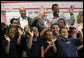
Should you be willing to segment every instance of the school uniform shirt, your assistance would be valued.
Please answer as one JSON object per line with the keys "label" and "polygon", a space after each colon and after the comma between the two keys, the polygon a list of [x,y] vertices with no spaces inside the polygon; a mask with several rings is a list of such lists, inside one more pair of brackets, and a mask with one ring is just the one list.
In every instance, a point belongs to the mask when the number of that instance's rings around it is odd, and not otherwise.
{"label": "school uniform shirt", "polygon": [[[54,53],[53,48],[52,46],[44,56],[45,57],[55,57],[56,55],[56,53]],[[43,42],[44,50],[46,49],[49,44],[48,45],[47,40],[46,38]]]}
{"label": "school uniform shirt", "polygon": [[[83,56],[83,49],[82,47],[79,51],[78,49],[78,56],[81,57]],[[77,47],[83,44],[83,42],[79,42],[76,44],[76,48]],[[74,39],[81,39],[79,38],[71,38]]]}
{"label": "school uniform shirt", "polygon": [[0,54],[1,52],[0,56],[2,57],[6,57],[5,51],[3,45],[3,40],[2,40],[0,48]]}
{"label": "school uniform shirt", "polygon": [[28,39],[30,38],[26,36],[26,34],[22,36],[21,37],[21,45],[18,45],[17,48],[19,57],[23,56],[22,55],[22,53],[24,50],[25,52],[27,47],[26,44],[26,39]]}
{"label": "school uniform shirt", "polygon": [[[82,47],[79,51],[78,49],[78,55],[79,57],[83,57],[83,48]],[[80,43],[76,44],[77,47],[83,44],[83,42],[78,42]],[[76,38],[74,39],[78,39],[80,38]]]}
{"label": "school uniform shirt", "polygon": [[[83,56],[84,51],[83,53],[83,49],[82,47],[79,51],[78,49],[78,55],[79,57],[83,57],[84,55]],[[81,44],[80,42],[78,46],[84,43],[82,41]]]}
{"label": "school uniform shirt", "polygon": [[[41,57],[41,50],[42,42],[39,36],[37,39],[37,41],[33,41],[32,44],[32,46],[30,50],[27,46],[26,54],[27,52],[27,56],[34,57]],[[30,39],[27,39],[26,43],[28,44]]]}
{"label": "school uniform shirt", "polygon": [[[17,43],[15,39],[16,38],[14,38],[10,40],[10,45],[9,54],[6,56],[11,57],[17,57]],[[7,44],[7,40],[3,39],[3,45],[4,51],[5,51]]]}
{"label": "school uniform shirt", "polygon": [[57,57],[77,57],[78,55],[76,47],[78,42],[80,42],[80,39],[72,39],[66,38],[68,39],[64,40],[63,39],[61,36],[59,41],[58,39],[55,44],[56,44],[57,50]]}
{"label": "school uniform shirt", "polygon": [[26,36],[26,34],[21,37],[21,38],[22,50],[25,51],[26,51],[27,46],[26,45],[26,40],[30,38]]}
{"label": "school uniform shirt", "polygon": [[[60,40],[60,35],[56,36],[57,38],[57,40]],[[54,36],[55,36],[55,35],[54,34]]]}

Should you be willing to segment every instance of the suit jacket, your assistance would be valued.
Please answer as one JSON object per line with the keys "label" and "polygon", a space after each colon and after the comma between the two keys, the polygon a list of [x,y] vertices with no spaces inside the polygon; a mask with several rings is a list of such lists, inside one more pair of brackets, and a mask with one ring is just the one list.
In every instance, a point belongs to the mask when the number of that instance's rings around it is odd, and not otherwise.
{"label": "suit jacket", "polygon": [[[33,18],[27,17],[29,27],[30,26],[36,26],[36,24],[38,21],[37,17]],[[19,25],[20,23],[20,16],[18,19]]]}

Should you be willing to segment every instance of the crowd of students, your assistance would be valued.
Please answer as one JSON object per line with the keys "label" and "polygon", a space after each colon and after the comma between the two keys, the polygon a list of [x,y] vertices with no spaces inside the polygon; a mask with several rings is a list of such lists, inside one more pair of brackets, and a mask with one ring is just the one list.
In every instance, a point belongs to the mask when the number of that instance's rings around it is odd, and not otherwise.
{"label": "crowd of students", "polygon": [[83,55],[83,13],[84,12],[80,11],[77,18],[77,24],[75,24],[74,13],[74,6],[72,5],[69,10],[70,15],[70,19],[66,19],[66,17],[60,14],[59,11],[59,5],[57,4],[53,4],[52,7],[53,14],[53,18],[49,19],[47,19],[47,9],[42,6],[41,7],[39,10],[39,15],[37,17],[33,18],[27,17],[26,14],[26,9],[24,7],[20,8],[20,15],[22,15],[18,18],[13,18],[10,20],[10,24],[8,27],[5,23],[1,23],[1,48],[0,46],[1,50],[1,56],[4,57],[82,57]]}

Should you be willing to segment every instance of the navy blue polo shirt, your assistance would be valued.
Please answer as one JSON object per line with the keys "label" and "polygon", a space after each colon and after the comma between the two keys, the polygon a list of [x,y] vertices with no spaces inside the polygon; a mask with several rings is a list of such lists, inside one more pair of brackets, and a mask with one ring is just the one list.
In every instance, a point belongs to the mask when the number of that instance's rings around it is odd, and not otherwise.
{"label": "navy blue polo shirt", "polygon": [[60,35],[58,35],[57,38],[57,40],[60,40]]}
{"label": "navy blue polo shirt", "polygon": [[2,57],[6,57],[6,56],[3,44],[3,40],[2,40],[0,49],[1,51],[0,50],[1,54],[0,56]]}
{"label": "navy blue polo shirt", "polygon": [[21,57],[22,56],[22,52],[25,51],[26,51],[27,46],[26,45],[26,40],[30,38],[26,36],[26,34],[22,36],[21,37],[21,45],[18,45],[17,48],[18,56]]}
{"label": "navy blue polo shirt", "polygon": [[[55,57],[56,55],[56,53],[54,53],[53,48],[52,46],[44,56],[47,57]],[[46,38],[43,42],[44,47],[44,51],[46,49],[49,44],[48,45],[47,40]]]}
{"label": "navy blue polo shirt", "polygon": [[59,40],[56,41],[57,52],[58,50],[57,55],[59,57],[77,57],[78,55],[76,48],[77,43],[80,42],[80,39],[70,39],[68,38],[64,41],[62,37],[58,37],[61,39]]}
{"label": "navy blue polo shirt", "polygon": [[[26,49],[27,56],[34,57],[41,57],[41,51],[42,41],[40,37],[39,38],[38,36],[37,41],[33,41],[32,44],[32,46],[30,50],[27,46],[27,51]],[[27,39],[26,42],[26,44],[28,44],[30,39]]]}
{"label": "navy blue polo shirt", "polygon": [[26,36],[26,33],[25,35],[21,37],[21,43],[23,52],[24,50],[25,52],[27,47],[26,44],[26,40],[30,38]]}
{"label": "navy blue polo shirt", "polygon": [[[78,55],[79,57],[83,57],[83,49],[82,47],[79,51],[78,49]],[[77,47],[83,44],[83,42],[79,42],[77,45]]]}
{"label": "navy blue polo shirt", "polygon": [[[11,57],[16,57],[17,55],[17,49],[16,51],[17,47],[17,43],[15,38],[13,38],[10,42],[10,47],[9,54],[6,56]],[[3,39],[3,46],[5,52],[5,50],[8,42],[7,41],[7,40]]]}

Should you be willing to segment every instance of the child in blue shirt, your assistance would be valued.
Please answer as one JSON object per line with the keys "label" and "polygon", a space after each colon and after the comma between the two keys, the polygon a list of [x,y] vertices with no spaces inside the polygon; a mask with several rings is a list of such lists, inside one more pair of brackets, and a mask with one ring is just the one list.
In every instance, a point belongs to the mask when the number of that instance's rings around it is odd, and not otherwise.
{"label": "child in blue shirt", "polygon": [[15,30],[17,29],[13,27],[9,27],[8,29],[8,33],[4,35],[5,37],[5,39],[3,39],[3,46],[5,53],[8,57],[17,57],[17,49],[16,51],[17,47],[17,40],[16,42],[14,35],[15,37]]}
{"label": "child in blue shirt", "polygon": [[44,50],[45,57],[55,57],[57,51],[55,43],[56,41],[56,37],[54,37],[52,31],[51,30],[47,30],[45,33],[45,40],[43,40]]}
{"label": "child in blue shirt", "polygon": [[63,27],[65,28],[62,28],[60,32],[61,32],[60,40],[57,40],[56,42],[57,52],[57,56],[60,57],[77,57],[78,55],[76,47],[77,43],[81,42],[79,41],[83,42],[83,33],[81,31],[80,27],[78,30],[80,30],[79,33],[80,31],[80,39],[69,39],[68,36],[69,35],[68,32],[67,28]]}
{"label": "child in blue shirt", "polygon": [[26,52],[29,57],[43,57],[44,55],[42,43],[41,37],[40,39],[39,34],[37,27],[33,27],[32,30],[33,31],[28,33],[30,33],[29,39],[26,40],[27,48]]}

